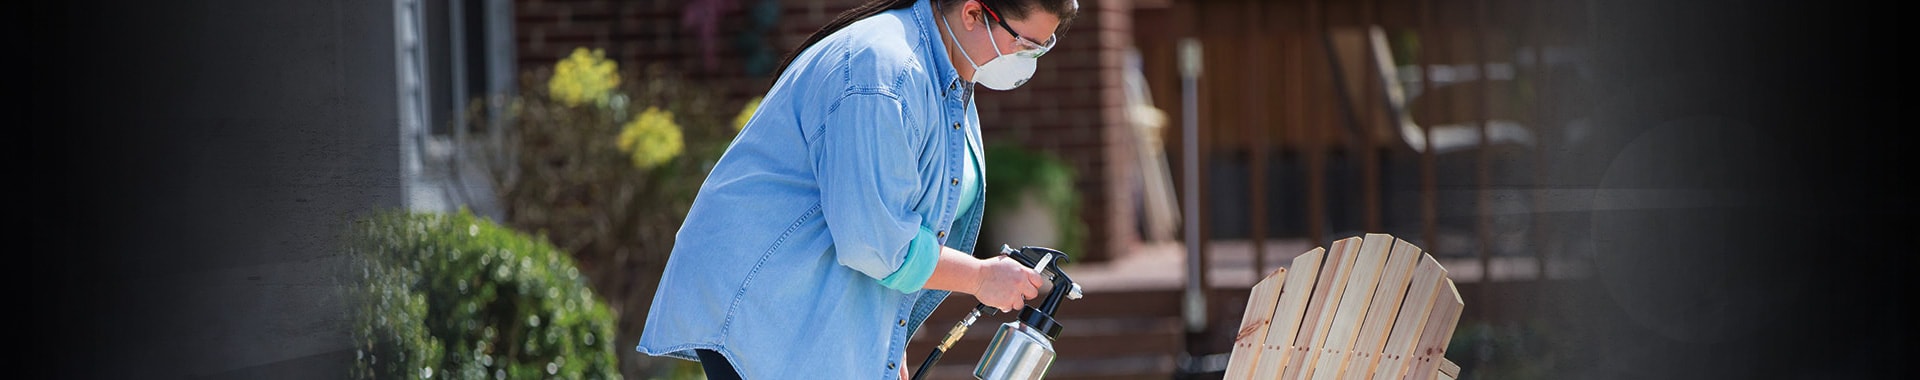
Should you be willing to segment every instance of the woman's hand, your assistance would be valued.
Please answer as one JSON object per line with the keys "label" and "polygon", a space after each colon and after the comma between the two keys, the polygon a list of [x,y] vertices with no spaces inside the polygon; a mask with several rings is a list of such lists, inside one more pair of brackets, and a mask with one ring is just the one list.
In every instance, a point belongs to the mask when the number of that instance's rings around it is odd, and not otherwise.
{"label": "woman's hand", "polygon": [[1026,301],[1036,297],[1045,280],[1035,271],[1006,256],[997,256],[987,259],[978,259],[970,254],[944,247],[939,262],[924,288],[952,291],[970,294],[981,303],[998,309],[1004,312],[1011,312],[1020,308]]}
{"label": "woman's hand", "polygon": [[1032,269],[1021,265],[1016,261],[1004,255],[982,260],[976,278],[976,283],[971,294],[983,304],[997,308],[1004,312],[1010,312],[1020,308],[1025,302],[1037,296],[1039,288],[1044,285],[1044,279]]}

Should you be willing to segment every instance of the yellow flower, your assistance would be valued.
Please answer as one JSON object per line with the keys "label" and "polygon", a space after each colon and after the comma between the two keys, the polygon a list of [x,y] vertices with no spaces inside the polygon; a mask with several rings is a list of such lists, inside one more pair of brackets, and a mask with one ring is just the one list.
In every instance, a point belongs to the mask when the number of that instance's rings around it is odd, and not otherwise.
{"label": "yellow flower", "polygon": [[607,101],[609,92],[621,84],[616,62],[606,59],[603,49],[589,50],[583,47],[575,49],[569,57],[558,62],[548,84],[550,95],[569,106],[577,106],[589,102],[602,106]]}
{"label": "yellow flower", "polygon": [[684,149],[681,127],[674,122],[672,112],[649,106],[645,111],[624,126],[618,138],[617,143],[620,150],[630,155],[634,166],[643,169],[651,169],[678,156]]}
{"label": "yellow flower", "polygon": [[754,97],[748,101],[733,121],[733,126],[736,131],[742,130],[745,124],[750,120],[761,101],[763,97]]}

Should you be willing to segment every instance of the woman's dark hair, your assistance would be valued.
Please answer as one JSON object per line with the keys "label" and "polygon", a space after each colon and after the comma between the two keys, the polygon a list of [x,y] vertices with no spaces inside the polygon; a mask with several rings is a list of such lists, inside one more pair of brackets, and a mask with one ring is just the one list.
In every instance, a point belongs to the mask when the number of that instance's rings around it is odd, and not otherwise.
{"label": "woman's dark hair", "polygon": [[[798,55],[824,38],[855,22],[889,10],[909,8],[921,1],[933,1],[937,12],[941,12],[946,6],[958,4],[967,0],[873,0],[842,13],[833,20],[823,26],[798,47],[789,52],[783,59],[775,72],[774,82],[784,75],[786,69]],[[1035,5],[1060,18],[1060,25],[1055,29],[1055,34],[1064,33],[1077,13],[1077,0],[978,0],[1004,17],[1011,19],[1024,19]]]}

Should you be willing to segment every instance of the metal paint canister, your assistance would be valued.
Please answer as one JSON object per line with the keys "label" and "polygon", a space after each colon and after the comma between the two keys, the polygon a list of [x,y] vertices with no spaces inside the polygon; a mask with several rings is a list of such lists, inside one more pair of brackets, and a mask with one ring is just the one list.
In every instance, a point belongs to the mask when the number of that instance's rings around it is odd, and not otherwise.
{"label": "metal paint canister", "polygon": [[[1036,380],[1044,376],[1056,355],[1051,339],[1058,334],[1059,328],[1051,319],[1029,308],[1022,313],[1022,321],[1004,323],[1000,325],[974,371],[975,378],[986,380]],[[1044,332],[1028,324],[1038,322],[1049,329]]]}

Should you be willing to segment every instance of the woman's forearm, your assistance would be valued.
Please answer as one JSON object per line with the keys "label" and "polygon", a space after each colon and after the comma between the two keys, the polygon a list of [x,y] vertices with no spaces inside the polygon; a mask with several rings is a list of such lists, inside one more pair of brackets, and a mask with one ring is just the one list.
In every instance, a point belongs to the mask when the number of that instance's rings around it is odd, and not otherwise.
{"label": "woman's forearm", "polygon": [[1001,256],[988,259],[977,259],[970,254],[943,247],[934,271],[923,288],[942,290],[971,294],[981,303],[998,308],[1005,312],[1016,310],[1026,301],[1035,297],[1045,280],[1036,272],[1005,256]]}
{"label": "woman's forearm", "polygon": [[940,256],[932,275],[928,279],[924,288],[957,292],[969,294],[976,294],[979,286],[979,272],[982,261],[969,254],[950,248],[942,246]]}

